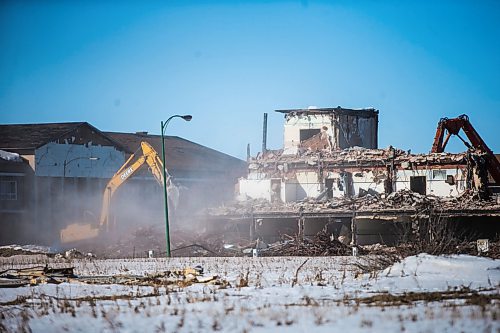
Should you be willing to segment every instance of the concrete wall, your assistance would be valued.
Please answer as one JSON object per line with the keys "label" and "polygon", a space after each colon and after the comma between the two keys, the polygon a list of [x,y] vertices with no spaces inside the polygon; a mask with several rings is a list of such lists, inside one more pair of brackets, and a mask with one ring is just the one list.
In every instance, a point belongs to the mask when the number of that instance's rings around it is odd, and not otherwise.
{"label": "concrete wall", "polygon": [[240,195],[248,197],[254,199],[263,199],[271,201],[271,179],[256,179],[252,180],[244,179],[240,179],[239,183]]}
{"label": "concrete wall", "polygon": [[[431,169],[409,170],[398,170],[396,174],[395,189],[397,191],[404,189],[410,190],[410,180],[412,176],[422,176],[426,177],[426,194],[430,194],[443,197],[452,196],[457,196],[463,192],[466,188],[465,176],[462,170],[458,168],[452,169]],[[451,185],[446,182],[446,176],[453,176],[455,180],[455,184]]]}

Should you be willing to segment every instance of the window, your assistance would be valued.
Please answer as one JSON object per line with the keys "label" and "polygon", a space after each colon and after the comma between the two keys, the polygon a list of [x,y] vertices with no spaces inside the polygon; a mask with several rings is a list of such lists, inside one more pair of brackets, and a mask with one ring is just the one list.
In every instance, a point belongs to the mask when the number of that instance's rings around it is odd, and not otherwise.
{"label": "window", "polygon": [[0,200],[17,200],[17,181],[13,180],[0,180]]}
{"label": "window", "polygon": [[446,170],[432,170],[432,179],[435,180],[446,180]]}
{"label": "window", "polygon": [[455,179],[453,175],[448,175],[445,182],[450,185],[455,185]]}
{"label": "window", "polygon": [[424,176],[411,176],[410,179],[410,190],[414,192],[416,192],[423,195],[426,195],[426,177]]}

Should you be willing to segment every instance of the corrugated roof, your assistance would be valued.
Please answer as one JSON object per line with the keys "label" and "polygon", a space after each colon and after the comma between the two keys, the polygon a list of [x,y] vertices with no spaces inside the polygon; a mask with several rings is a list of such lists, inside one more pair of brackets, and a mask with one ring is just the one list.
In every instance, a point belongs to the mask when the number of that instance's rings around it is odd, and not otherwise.
{"label": "corrugated roof", "polygon": [[[165,136],[165,151],[167,168],[188,171],[193,170],[216,171],[220,172],[225,169],[242,167],[246,169],[246,162],[215,150],[182,138],[175,136]],[[103,133],[119,143],[127,149],[129,153],[135,153],[140,147],[141,141],[145,141],[152,145],[157,152],[161,154],[161,135],[151,135],[143,133],[131,133],[105,132]]]}
{"label": "corrugated roof", "polygon": [[88,123],[82,122],[69,122],[65,123],[51,123],[29,124],[0,125],[0,149],[9,151],[20,150],[32,150],[56,139],[64,134],[73,130],[77,127]]}

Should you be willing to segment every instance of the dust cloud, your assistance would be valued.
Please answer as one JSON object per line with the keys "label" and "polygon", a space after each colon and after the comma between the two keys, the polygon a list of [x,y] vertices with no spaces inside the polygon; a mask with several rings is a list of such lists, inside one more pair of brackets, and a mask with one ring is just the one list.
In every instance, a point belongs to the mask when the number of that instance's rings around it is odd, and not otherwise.
{"label": "dust cloud", "polygon": [[[58,191],[54,191],[51,198],[45,204],[45,219],[52,220],[52,225],[47,227],[44,233],[36,232],[30,237],[34,243],[44,243],[61,250],[73,247],[107,257],[141,257],[151,250],[157,255],[163,255],[166,250],[164,200],[163,186],[159,185],[153,178],[139,175],[138,177],[132,177],[118,188],[111,199],[108,225],[102,226],[97,237],[68,243],[60,243],[59,232],[69,225],[76,223],[80,225],[88,224],[95,228],[99,228],[104,192],[107,183],[98,179],[66,180],[65,184],[51,184],[52,187],[58,187]],[[169,189],[169,226],[172,251],[179,244],[186,244],[206,234],[216,232],[206,213],[208,208],[218,206],[233,200],[235,184],[226,177],[219,177],[198,179],[195,175],[184,175],[182,179],[172,179],[177,190]]]}

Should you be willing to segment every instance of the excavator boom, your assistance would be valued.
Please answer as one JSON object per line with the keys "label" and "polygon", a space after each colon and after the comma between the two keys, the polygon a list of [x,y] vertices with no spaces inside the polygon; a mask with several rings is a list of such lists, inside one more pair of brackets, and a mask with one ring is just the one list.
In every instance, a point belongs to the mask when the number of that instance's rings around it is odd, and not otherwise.
{"label": "excavator boom", "polygon": [[[451,135],[455,135],[469,148],[473,148],[485,153],[488,157],[488,165],[489,171],[494,180],[498,184],[500,184],[500,163],[470,122],[468,116],[464,114],[456,118],[449,119],[447,118],[443,118],[439,121],[431,152],[432,153],[440,153],[444,151]],[[459,134],[460,130],[462,130],[470,141],[470,143],[463,139]],[[447,133],[445,138],[445,132]]]}
{"label": "excavator boom", "polygon": [[[160,185],[163,183],[163,174],[162,172],[163,164],[157,153],[149,143],[145,142],[141,142],[141,154],[137,159],[134,153],[115,174],[107,184],[103,195],[102,210],[101,209],[100,226],[103,227],[109,227],[109,209],[112,197],[117,189],[134,174],[146,163],[148,166],[154,177]],[[167,172],[167,177],[170,178],[170,177]]]}
{"label": "excavator boom", "polygon": [[[139,170],[146,163],[149,169],[158,183],[163,186],[163,164],[158,154],[152,146],[146,141],[141,142],[140,154],[136,153],[132,154],[129,158],[114,175],[107,184],[103,194],[101,213],[99,223],[99,227],[95,227],[90,224],[72,224],[60,231],[60,237],[61,243],[68,243],[93,238],[99,235],[100,230],[104,229],[107,230],[110,224],[109,217],[109,213],[111,200],[116,190]],[[165,169],[167,177],[167,181],[169,188],[175,187],[171,181],[171,177]]]}

